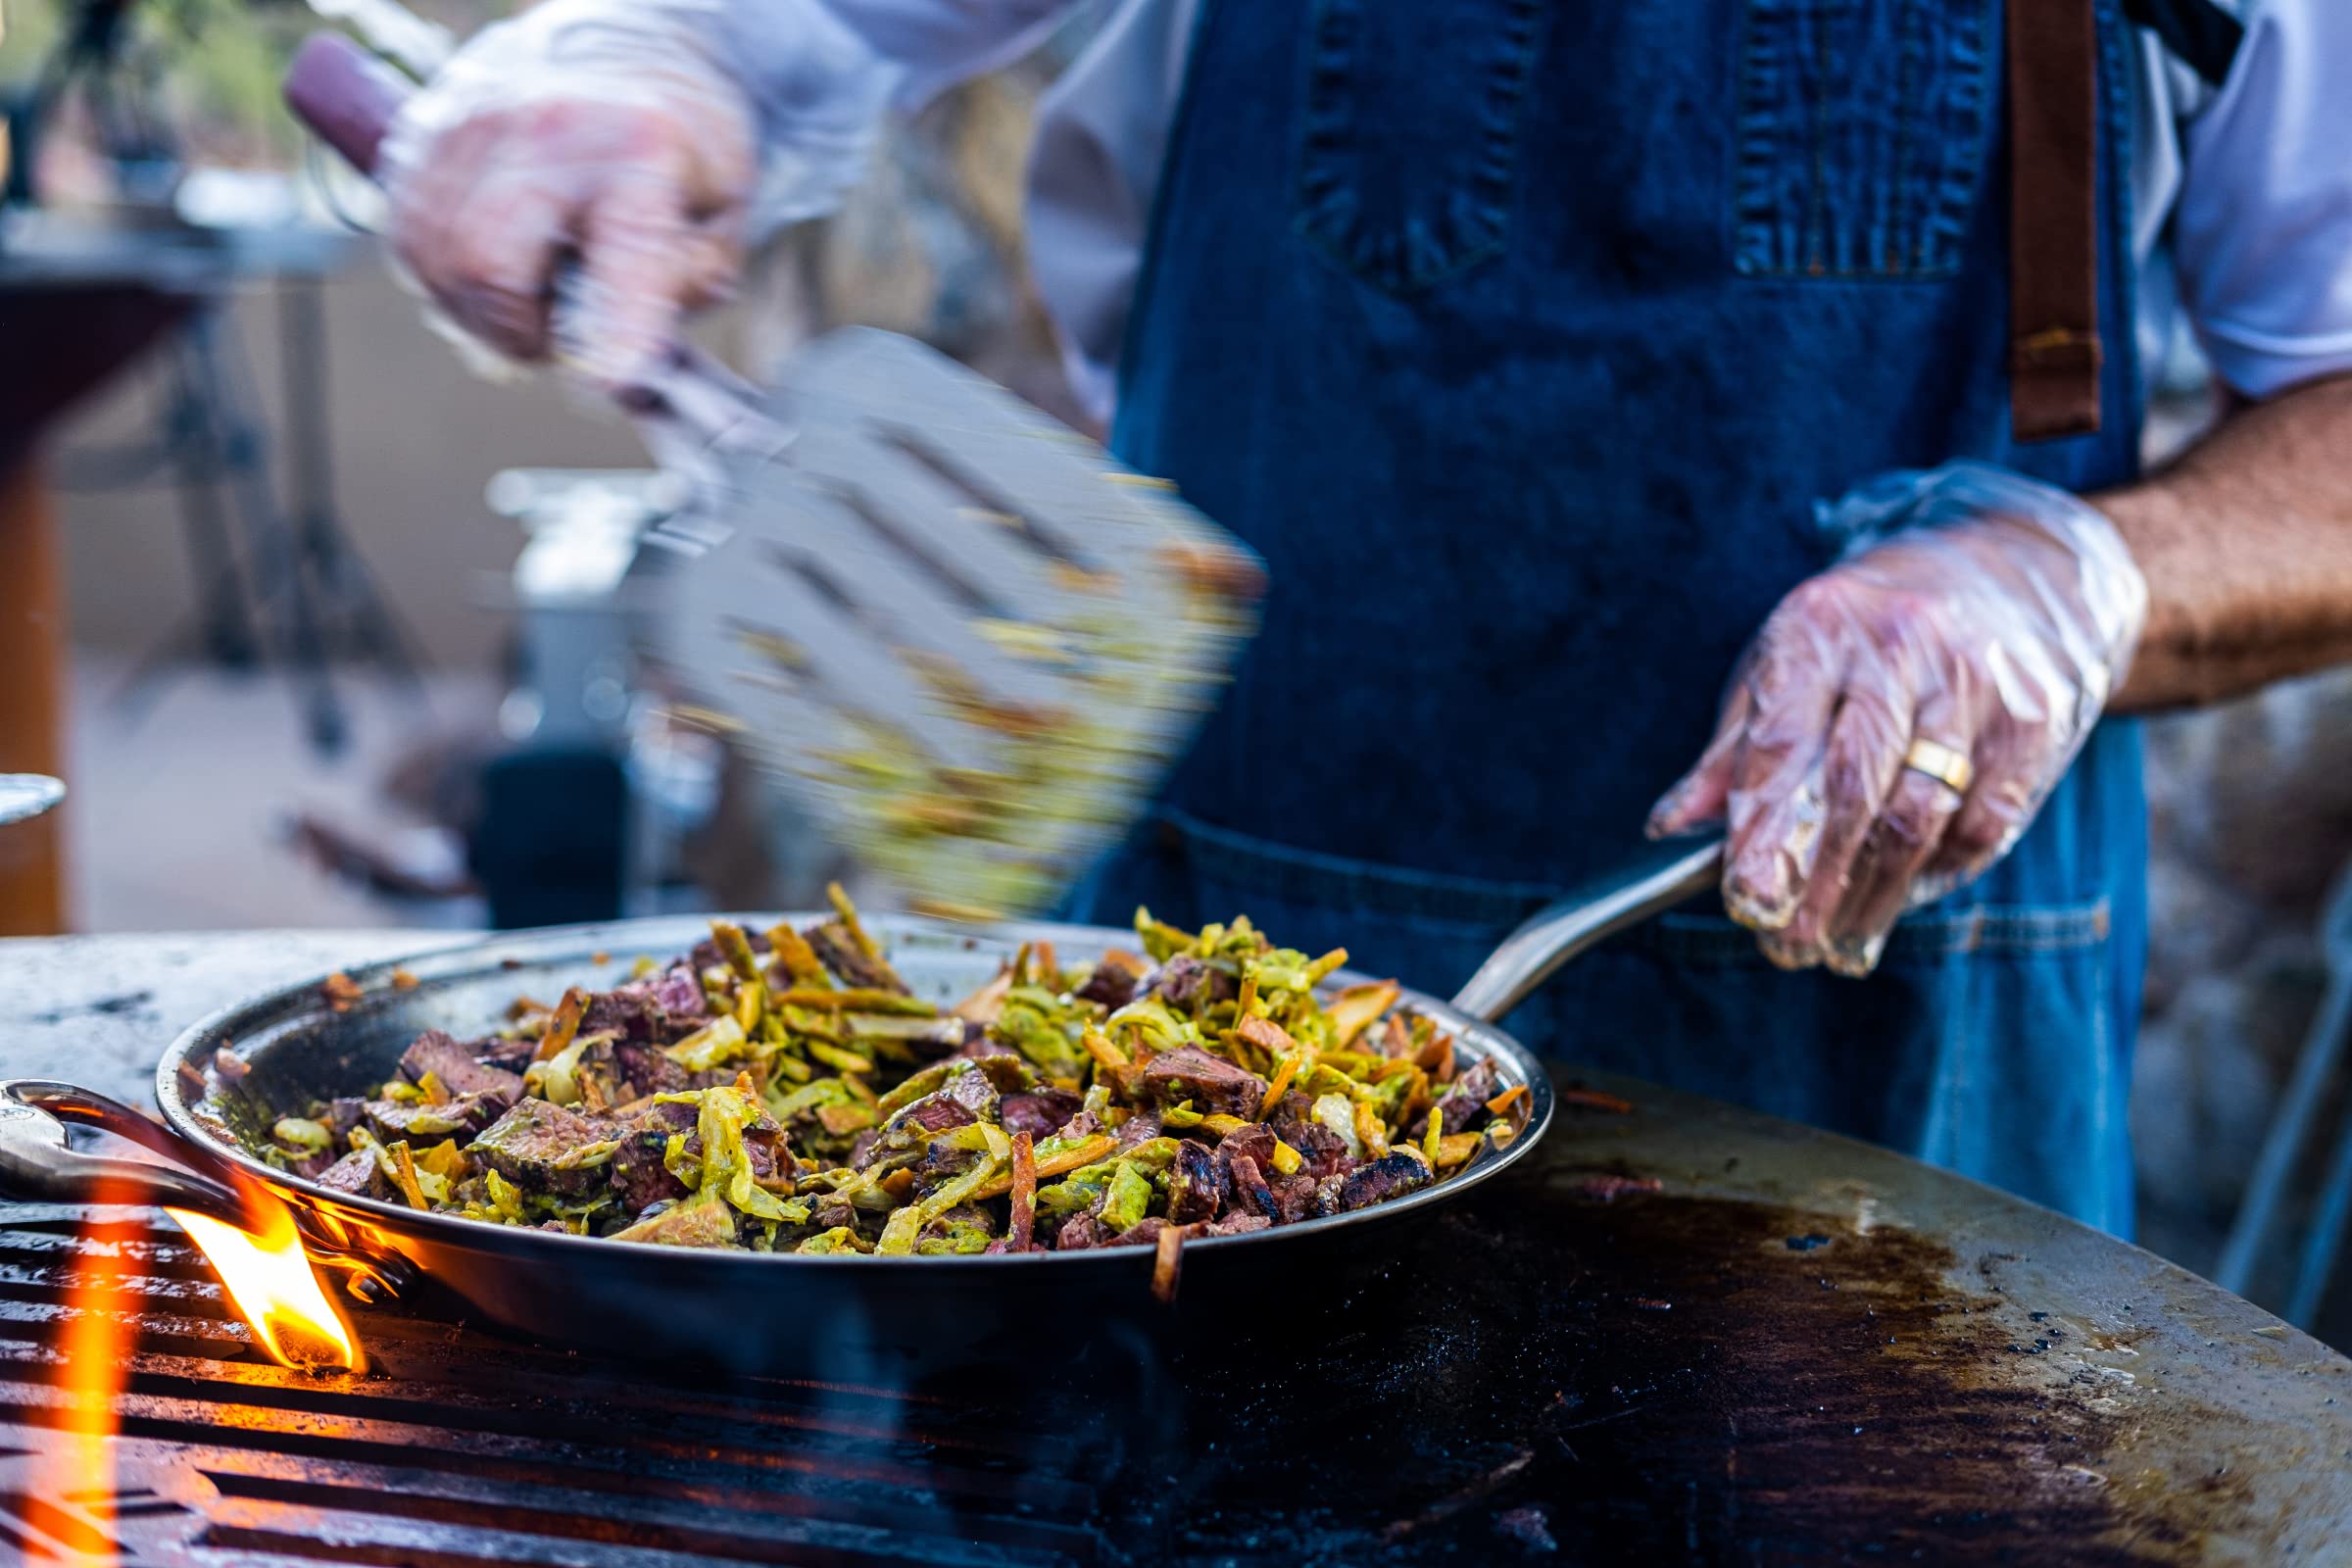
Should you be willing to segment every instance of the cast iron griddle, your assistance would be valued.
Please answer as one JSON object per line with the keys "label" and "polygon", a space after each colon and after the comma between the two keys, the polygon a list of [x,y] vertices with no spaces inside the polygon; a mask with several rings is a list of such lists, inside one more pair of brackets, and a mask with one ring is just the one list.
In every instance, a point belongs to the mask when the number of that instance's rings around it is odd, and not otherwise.
{"label": "cast iron griddle", "polygon": [[[1636,1102],[1630,1115],[1569,1103],[1535,1160],[1405,1239],[1382,1275],[1341,1298],[1311,1298],[1289,1277],[1255,1310],[1177,1344],[1135,1334],[1055,1355],[1056,1324],[1040,1323],[1038,1359],[972,1382],[914,1387],[700,1379],[525,1348],[413,1314],[358,1313],[378,1366],[369,1377],[310,1379],[258,1363],[197,1262],[158,1220],[115,1248],[135,1264],[139,1324],[114,1480],[76,1500],[47,1489],[66,1404],[51,1383],[66,1289],[91,1255],[71,1211],[0,1209],[0,1524],[22,1543],[82,1529],[122,1542],[127,1562],[554,1563],[819,1562],[1363,1564],[1369,1562],[2334,1562],[2352,1552],[2352,1364],[2212,1285],[2065,1220],[1890,1154],[1657,1088],[1593,1079]],[[160,1018],[196,981],[154,961],[142,966]],[[38,1051],[0,1051],[7,1071],[52,1071]],[[223,997],[262,979],[248,967],[217,978]],[[84,1012],[56,1027],[112,1027]]]}

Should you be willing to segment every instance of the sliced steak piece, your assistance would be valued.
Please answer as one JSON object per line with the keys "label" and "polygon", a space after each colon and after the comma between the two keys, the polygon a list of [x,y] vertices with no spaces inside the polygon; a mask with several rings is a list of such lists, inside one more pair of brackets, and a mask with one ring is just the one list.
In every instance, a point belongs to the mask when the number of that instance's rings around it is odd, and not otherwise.
{"label": "sliced steak piece", "polygon": [[1106,954],[1097,964],[1085,984],[1073,993],[1075,999],[1095,1003],[1112,1010],[1125,1005],[1137,996],[1143,976],[1142,971],[1130,967],[1117,954]]}
{"label": "sliced steak piece", "polygon": [[313,1178],[320,1185],[336,1191],[358,1196],[380,1199],[390,1196],[390,1188],[371,1150],[354,1150]]}
{"label": "sliced steak piece", "polygon": [[666,971],[652,986],[652,997],[662,1010],[664,1033],[680,1036],[701,1025],[709,1016],[708,1002],[696,969],[678,964]]}
{"label": "sliced steak piece", "polygon": [[1290,1129],[1282,1133],[1283,1141],[1301,1155],[1300,1171],[1316,1179],[1342,1174],[1352,1168],[1355,1162],[1345,1141],[1336,1133],[1319,1122],[1294,1122]]}
{"label": "sliced steak piece", "polygon": [[613,1059],[623,1081],[639,1096],[684,1092],[691,1084],[690,1075],[675,1062],[668,1058],[658,1046],[645,1043],[621,1043],[613,1047]]}
{"label": "sliced steak piece", "polygon": [[521,1101],[472,1142],[467,1150],[506,1179],[530,1193],[581,1196],[610,1179],[611,1127],[539,1099]]}
{"label": "sliced steak piece", "polygon": [[1089,1250],[1103,1245],[1105,1238],[1100,1223],[1093,1215],[1081,1213],[1073,1216],[1062,1224],[1054,1239],[1055,1250],[1068,1251]]}
{"label": "sliced steak piece", "polygon": [[667,1010],[657,998],[655,984],[641,980],[588,998],[577,1032],[587,1036],[607,1034],[618,1041],[659,1042],[666,1037]]}
{"label": "sliced steak piece", "polygon": [[419,1145],[477,1131],[495,1122],[510,1103],[498,1097],[465,1096],[438,1106],[421,1100],[398,1101],[389,1099],[365,1102],[362,1112],[369,1129],[384,1143],[407,1141]]}
{"label": "sliced steak piece", "polygon": [[1194,1047],[1182,1047],[1153,1056],[1141,1071],[1142,1092],[1163,1105],[1190,1099],[1198,1110],[1253,1118],[1258,1114],[1267,1087],[1264,1081],[1241,1066]]}
{"label": "sliced steak piece", "polygon": [[535,1055],[537,1040],[524,1038],[506,1038],[493,1036],[475,1040],[467,1044],[467,1049],[476,1059],[487,1065],[517,1073],[527,1067]]}
{"label": "sliced steak piece", "polygon": [[452,1096],[503,1097],[502,1108],[521,1097],[524,1082],[518,1073],[477,1062],[470,1047],[440,1030],[427,1030],[407,1048],[401,1058],[398,1070],[412,1083],[420,1083],[429,1071]]}
{"label": "sliced steak piece", "polygon": [[1057,1132],[1081,1107],[1082,1102],[1078,1095],[1064,1091],[1049,1089],[1006,1096],[1002,1100],[1000,1112],[1003,1125],[1008,1135],[1026,1131],[1039,1140]]}
{"label": "sliced steak piece", "polygon": [[350,1132],[362,1122],[365,1112],[365,1101],[355,1097],[343,1097],[329,1102],[324,1112],[318,1118],[339,1139],[347,1138]]}
{"label": "sliced steak piece", "polygon": [[1179,1143],[1168,1176],[1168,1217],[1180,1225],[1213,1219],[1221,1205],[1224,1183],[1213,1152],[1207,1146],[1189,1139]]}
{"label": "sliced steak piece", "polygon": [[1444,1133],[1450,1134],[1471,1130],[1483,1124],[1489,1115],[1484,1103],[1497,1095],[1498,1075],[1491,1060],[1481,1059],[1462,1071],[1435,1103],[1442,1116]]}
{"label": "sliced steak piece", "polygon": [[1287,1225],[1333,1211],[1319,1196],[1317,1180],[1301,1171],[1287,1176],[1275,1175],[1267,1179],[1279,1222]]}
{"label": "sliced steak piece", "polygon": [[1156,1245],[1159,1236],[1167,1227],[1168,1221],[1156,1216],[1148,1216],[1109,1240],[1105,1245],[1117,1247],[1145,1245]]}
{"label": "sliced steak piece", "polygon": [[1433,1178],[1429,1166],[1409,1152],[1397,1152],[1360,1165],[1335,1181],[1339,1184],[1330,1199],[1337,1212],[1349,1212],[1398,1197],[1429,1185]]}
{"label": "sliced steak piece", "polygon": [[1170,958],[1145,978],[1143,983],[1148,994],[1158,997],[1180,1010],[1193,1011],[1201,1004],[1235,1000],[1240,988],[1236,979],[1192,955],[1179,955]]}
{"label": "sliced steak piece", "polygon": [[1224,1236],[1246,1234],[1270,1228],[1271,1222],[1260,1214],[1237,1212],[1223,1217],[1206,1226],[1202,1234],[1206,1236]]}
{"label": "sliced steak piece", "polygon": [[1244,1156],[1250,1158],[1261,1171],[1271,1168],[1277,1139],[1273,1128],[1261,1123],[1252,1123],[1229,1133],[1217,1146],[1214,1152],[1217,1165],[1222,1170],[1229,1170],[1234,1162]]}
{"label": "sliced steak piece", "polygon": [[1273,1192],[1255,1159],[1245,1153],[1232,1158],[1228,1166],[1229,1205],[1240,1211],[1261,1215],[1271,1221],[1281,1217],[1281,1211]]}
{"label": "sliced steak piece", "polygon": [[648,1101],[632,1106],[620,1120],[619,1143],[612,1158],[611,1181],[624,1208],[634,1215],[661,1201],[684,1200],[690,1190],[667,1169],[664,1161],[671,1135],[693,1136],[697,1123],[696,1106],[677,1102],[658,1103]]}
{"label": "sliced steak piece", "polygon": [[1139,1110],[1130,1114],[1116,1129],[1114,1135],[1118,1149],[1125,1151],[1161,1136],[1164,1124],[1162,1116],[1158,1112],[1151,1110]]}

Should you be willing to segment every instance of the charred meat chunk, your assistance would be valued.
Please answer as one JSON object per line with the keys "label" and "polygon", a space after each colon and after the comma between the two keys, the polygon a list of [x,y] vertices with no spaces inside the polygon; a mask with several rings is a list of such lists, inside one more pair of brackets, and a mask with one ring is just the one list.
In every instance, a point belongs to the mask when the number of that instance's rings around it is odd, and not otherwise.
{"label": "charred meat chunk", "polygon": [[1159,1137],[1163,1129],[1163,1118],[1158,1112],[1151,1110],[1138,1110],[1130,1115],[1115,1130],[1114,1134],[1118,1148],[1124,1150],[1131,1149]]}
{"label": "charred meat chunk", "polygon": [[313,1178],[320,1185],[350,1195],[381,1199],[390,1196],[390,1188],[372,1150],[353,1150]]}
{"label": "charred meat chunk", "polygon": [[608,1126],[542,1100],[526,1098],[471,1142],[467,1151],[514,1184],[529,1193],[580,1196],[610,1179],[610,1160],[614,1149]]}
{"label": "charred meat chunk", "polygon": [[618,1143],[612,1155],[611,1182],[624,1208],[636,1214],[661,1201],[681,1200],[688,1195],[689,1188],[666,1168],[665,1159],[669,1139],[674,1134],[692,1139],[698,1120],[695,1106],[680,1102],[656,1102],[649,1100],[634,1105],[618,1120]]}
{"label": "charred meat chunk", "polygon": [[363,1113],[369,1130],[381,1141],[425,1144],[486,1128],[506,1110],[510,1102],[496,1096],[470,1095],[437,1105],[423,1100],[377,1100],[364,1102]]}
{"label": "charred meat chunk", "polygon": [[1206,1226],[1201,1234],[1205,1236],[1225,1236],[1246,1234],[1270,1228],[1270,1221],[1260,1214],[1237,1212],[1221,1218]]}
{"label": "charred meat chunk", "polygon": [[1081,1097],[1065,1091],[1047,1089],[1028,1093],[1008,1095],[1002,1100],[1000,1112],[1004,1128],[1008,1135],[1026,1131],[1038,1140],[1049,1137],[1061,1128],[1081,1107]]}
{"label": "charred meat chunk", "polygon": [[429,1072],[451,1095],[461,1097],[477,1095],[502,1099],[502,1106],[512,1104],[524,1091],[520,1074],[477,1061],[469,1046],[439,1030],[427,1030],[407,1048],[400,1060],[399,1071],[409,1082],[420,1084]]}
{"label": "charred meat chunk", "polygon": [[1143,977],[1141,971],[1130,967],[1121,955],[1107,954],[1097,964],[1085,984],[1072,993],[1077,1000],[1092,1002],[1113,1010],[1125,1005],[1137,995]]}
{"label": "charred meat chunk", "polygon": [[1157,997],[1180,1010],[1194,1010],[1205,1004],[1233,1000],[1238,996],[1239,986],[1234,977],[1191,955],[1179,955],[1170,958],[1148,976],[1145,983],[1148,994]]}
{"label": "charred meat chunk", "polygon": [[1200,1143],[1187,1139],[1177,1145],[1176,1155],[1168,1173],[1168,1217],[1179,1225],[1212,1219],[1221,1205],[1222,1181],[1213,1151]]}
{"label": "charred meat chunk", "polygon": [[709,1012],[706,996],[694,969],[680,964],[669,969],[652,987],[652,997],[661,1008],[666,1032],[675,1033],[689,1032],[708,1018]]}
{"label": "charred meat chunk", "polygon": [[[1319,1192],[1317,1180],[1301,1170],[1287,1176],[1275,1175],[1267,1179],[1279,1224],[1291,1224],[1304,1219],[1319,1217],[1334,1211],[1329,1202]],[[1345,1178],[1326,1178],[1337,1181]]]}
{"label": "charred meat chunk", "polygon": [[1054,1235],[1054,1250],[1062,1251],[1070,1251],[1090,1250],[1103,1245],[1106,1239],[1099,1220],[1094,1215],[1082,1213],[1070,1217]]}
{"label": "charred meat chunk", "polygon": [[1275,1196],[1255,1159],[1246,1154],[1234,1156],[1228,1167],[1229,1200],[1231,1206],[1244,1212],[1258,1214],[1271,1221],[1281,1218],[1281,1211]]}
{"label": "charred meat chunk", "polygon": [[[640,981],[587,999],[578,1031],[581,1036],[608,1035],[617,1041],[660,1042],[666,1037],[669,1013],[658,999],[653,983]],[[700,992],[697,986],[693,993],[699,1001]]]}
{"label": "charred meat chunk", "polygon": [[1325,1185],[1338,1184],[1327,1196],[1335,1212],[1349,1212],[1399,1197],[1429,1185],[1433,1178],[1430,1167],[1416,1155],[1399,1151],[1364,1163],[1341,1177],[1328,1178]]}
{"label": "charred meat chunk", "polygon": [[1147,1217],[1111,1238],[1105,1245],[1117,1247],[1145,1245],[1155,1245],[1161,1233],[1167,1228],[1168,1222],[1156,1216]]}
{"label": "charred meat chunk", "polygon": [[1492,1061],[1482,1058],[1465,1069],[1436,1102],[1445,1133],[1451,1134],[1475,1129],[1488,1118],[1485,1102],[1496,1097],[1498,1076]]}
{"label": "charred meat chunk", "polygon": [[1347,1172],[1355,1162],[1346,1142],[1334,1131],[1321,1123],[1312,1120],[1294,1123],[1281,1134],[1283,1140],[1301,1156],[1300,1172],[1318,1180]]}
{"label": "charred meat chunk", "polygon": [[1237,1064],[1194,1047],[1186,1046],[1154,1055],[1143,1068],[1140,1077],[1144,1095],[1164,1105],[1188,1100],[1200,1111],[1254,1118],[1263,1102],[1267,1087],[1264,1080]]}

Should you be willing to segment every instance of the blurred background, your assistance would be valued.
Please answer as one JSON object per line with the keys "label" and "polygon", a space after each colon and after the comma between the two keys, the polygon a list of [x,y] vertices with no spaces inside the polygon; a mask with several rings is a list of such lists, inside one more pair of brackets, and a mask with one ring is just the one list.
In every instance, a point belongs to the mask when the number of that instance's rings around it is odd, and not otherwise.
{"label": "blurred background", "polygon": [[[348,0],[0,0],[0,103],[7,107],[0,266],[0,771],[60,774],[73,790],[63,808],[0,831],[0,933],[329,926],[473,927],[700,907],[804,906],[842,865],[764,797],[712,735],[675,727],[629,652],[639,537],[666,501],[624,424],[548,380],[499,385],[427,331],[366,230],[368,192],[331,176],[280,109],[274,84],[292,44],[327,12],[417,67],[501,8],[445,2],[406,11]],[[2151,727],[2156,927],[2134,1101],[2146,1246],[2352,1344],[2352,1299],[2333,1263],[2352,1206],[2352,1119],[2335,1057],[2352,1019],[2352,901],[2336,887],[2352,845],[2352,680],[2330,676]],[[919,335],[1075,422],[1022,257],[1019,184],[1036,93],[1086,37],[1085,18],[1025,66],[958,89],[888,135],[870,181],[839,217],[790,232],[760,257],[743,300],[702,327],[726,358],[756,367],[814,330],[858,320]],[[2215,404],[2195,350],[2153,299],[2141,334],[2157,391],[2149,453],[2159,459],[2203,426]]]}

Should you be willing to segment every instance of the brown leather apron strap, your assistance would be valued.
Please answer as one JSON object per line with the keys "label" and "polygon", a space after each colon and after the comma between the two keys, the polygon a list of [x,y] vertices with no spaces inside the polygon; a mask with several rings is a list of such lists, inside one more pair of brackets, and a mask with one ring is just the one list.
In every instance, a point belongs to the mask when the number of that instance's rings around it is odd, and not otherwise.
{"label": "brown leather apron strap", "polygon": [[2098,312],[2099,217],[2097,204],[2098,39],[2094,0],[2010,0],[2006,8],[2006,74],[2010,101],[2011,283],[2010,354],[2013,435],[2022,442],[2092,433],[2100,428],[2102,349]]}

